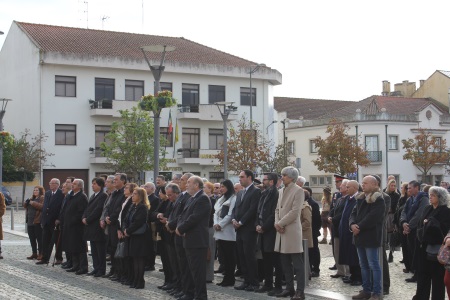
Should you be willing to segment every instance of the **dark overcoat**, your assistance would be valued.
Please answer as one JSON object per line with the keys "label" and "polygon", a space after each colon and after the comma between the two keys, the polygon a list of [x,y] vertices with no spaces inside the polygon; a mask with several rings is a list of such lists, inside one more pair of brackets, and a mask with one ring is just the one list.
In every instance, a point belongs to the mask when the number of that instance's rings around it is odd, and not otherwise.
{"label": "dark overcoat", "polygon": [[82,217],[83,219],[86,218],[87,225],[85,225],[84,232],[84,238],[88,241],[105,242],[105,235],[103,230],[100,226],[100,218],[102,214],[104,204],[107,198],[107,193],[101,191],[95,195],[95,198],[93,194],[90,199],[87,207]]}
{"label": "dark overcoat", "polygon": [[272,187],[272,188],[265,190],[261,195],[257,212],[257,218],[256,225],[260,225],[262,227],[263,233],[258,235],[258,245],[260,249],[264,252],[274,252],[274,247],[276,236],[276,231],[274,227],[275,215],[275,210],[277,205],[279,193],[276,187]]}
{"label": "dark overcoat", "polygon": [[82,190],[75,194],[72,191],[66,205],[64,212],[64,223],[62,235],[63,244],[63,250],[70,253],[79,253],[87,251],[86,242],[84,239],[84,225],[82,222],[82,217],[85,210],[88,204],[88,200],[86,195]]}
{"label": "dark overcoat", "polygon": [[353,234],[350,230],[349,225],[349,219],[353,209],[357,201],[355,197],[351,196],[347,200],[343,210],[339,227],[339,240],[340,238],[339,247],[339,264],[347,265],[352,266],[359,266],[359,260],[356,248],[353,242]]}
{"label": "dark overcoat", "polygon": [[124,219],[122,228],[129,236],[129,250],[128,254],[132,257],[141,257],[148,256],[150,249],[148,240],[152,238],[150,232],[147,225],[147,231],[143,234],[134,235],[136,234],[132,234],[145,224],[147,224],[147,216],[148,210],[146,205],[141,203],[137,205],[133,204],[129,207],[128,213]]}

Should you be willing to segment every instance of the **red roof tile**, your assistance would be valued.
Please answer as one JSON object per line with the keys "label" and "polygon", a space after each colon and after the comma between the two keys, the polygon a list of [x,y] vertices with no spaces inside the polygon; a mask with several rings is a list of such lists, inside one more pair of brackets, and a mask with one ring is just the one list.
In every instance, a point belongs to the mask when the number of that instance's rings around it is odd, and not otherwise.
{"label": "red roof tile", "polygon": [[287,112],[287,118],[294,119],[298,119],[301,117],[306,120],[317,119],[331,111],[337,110],[348,105],[355,103],[355,102],[350,101],[328,100],[316,99],[296,98],[280,97],[274,97],[274,106],[276,111],[281,112]]}
{"label": "red roof tile", "polygon": [[[161,44],[159,45],[169,45],[177,47],[175,51],[167,53],[166,57],[166,61],[173,61],[197,64],[208,64],[238,67],[248,67],[257,63],[193,42],[182,37],[171,37],[119,32],[67,27],[17,22],[15,23],[33,40],[37,47],[47,52],[52,52],[71,53],[83,55],[91,55],[121,57],[129,59],[143,60],[143,55],[140,46]],[[159,61],[161,56],[159,53],[147,53],[150,59]]]}

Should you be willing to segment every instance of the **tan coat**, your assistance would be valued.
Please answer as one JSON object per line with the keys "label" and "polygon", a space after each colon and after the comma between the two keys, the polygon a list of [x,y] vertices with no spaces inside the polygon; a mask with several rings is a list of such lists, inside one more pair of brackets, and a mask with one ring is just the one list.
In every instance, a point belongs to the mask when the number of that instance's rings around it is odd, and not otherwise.
{"label": "tan coat", "polygon": [[308,241],[308,248],[312,248],[314,247],[313,243],[312,228],[312,209],[310,205],[309,205],[307,201],[304,201],[303,208],[302,208],[300,217],[302,228],[303,239],[307,239]]}
{"label": "tan coat", "polygon": [[281,234],[277,232],[274,251],[287,254],[292,253],[303,253],[302,240],[302,231],[300,219],[300,213],[303,206],[304,198],[304,191],[293,182],[279,192],[279,196],[277,206],[275,212],[275,223],[284,228],[285,232]]}
{"label": "tan coat", "polygon": [[3,240],[3,233],[2,222],[3,222],[2,218],[5,213],[6,209],[5,197],[4,197],[3,193],[0,192],[0,240]]}

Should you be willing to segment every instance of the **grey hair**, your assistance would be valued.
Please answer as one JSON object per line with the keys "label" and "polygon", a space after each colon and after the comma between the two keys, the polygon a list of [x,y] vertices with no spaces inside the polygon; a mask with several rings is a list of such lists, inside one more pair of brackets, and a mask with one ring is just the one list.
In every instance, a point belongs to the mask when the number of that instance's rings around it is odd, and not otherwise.
{"label": "grey hair", "polygon": [[430,194],[432,193],[437,196],[438,200],[438,206],[448,206],[449,204],[449,195],[448,191],[445,188],[434,186],[430,188],[429,193]]}
{"label": "grey hair", "polygon": [[145,186],[149,185],[152,189],[155,189],[155,184],[152,182],[147,182],[146,181]]}
{"label": "grey hair", "polygon": [[173,175],[172,179],[174,177],[179,180],[180,178],[181,180],[182,174],[173,174]]}
{"label": "grey hair", "polygon": [[197,183],[199,185],[199,189],[203,189],[204,184],[201,177],[194,175],[188,178],[192,178],[196,184]]}
{"label": "grey hair", "polygon": [[302,182],[304,185],[306,182],[306,178],[302,176],[299,176],[297,180],[297,184],[298,182]]}
{"label": "grey hair", "polygon": [[291,166],[289,166],[282,169],[281,174],[286,176],[290,178],[295,182],[297,181],[299,174],[297,169]]}
{"label": "grey hair", "polygon": [[50,180],[54,180],[58,185],[59,187],[60,183],[60,180],[57,178],[53,178]]}
{"label": "grey hair", "polygon": [[173,193],[178,194],[182,193],[181,192],[181,191],[178,185],[174,183],[169,183],[166,187],[166,191],[169,187],[171,189]]}
{"label": "grey hair", "polygon": [[74,181],[78,181],[78,185],[83,191],[84,189],[84,181],[81,179],[77,178],[75,179],[74,180]]}
{"label": "grey hair", "polygon": [[113,181],[115,178],[115,176],[113,175],[109,175],[107,178],[107,180],[109,180]]}
{"label": "grey hair", "polygon": [[203,183],[209,182],[208,181],[208,179],[206,178],[202,178]]}

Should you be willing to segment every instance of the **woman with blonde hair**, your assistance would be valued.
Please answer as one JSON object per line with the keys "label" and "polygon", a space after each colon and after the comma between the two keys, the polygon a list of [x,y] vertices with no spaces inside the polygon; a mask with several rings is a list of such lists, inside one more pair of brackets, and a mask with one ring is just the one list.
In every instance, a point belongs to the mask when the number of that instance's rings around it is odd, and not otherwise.
{"label": "woman with blonde hair", "polygon": [[321,200],[322,208],[321,216],[323,233],[323,239],[318,243],[321,244],[327,244],[327,239],[328,231],[330,231],[330,236],[331,234],[331,224],[328,220],[328,217],[330,212],[332,197],[331,191],[330,187],[326,187],[324,188],[323,189],[323,195]]}
{"label": "woman with blonde hair", "polygon": [[389,255],[388,262],[393,262],[393,252],[400,246],[399,239],[398,231],[395,225],[394,218],[395,214],[397,210],[400,195],[397,190],[397,185],[395,179],[390,179],[386,188],[386,192],[389,196],[391,200],[391,205],[385,209],[389,209],[388,215],[386,219],[386,226],[388,235],[389,247],[389,251],[390,249]]}
{"label": "woman with blonde hair", "polygon": [[148,228],[147,221],[147,215],[150,205],[147,195],[146,190],[142,188],[135,188],[132,194],[132,204],[124,220],[124,235],[129,238],[129,255],[132,259],[133,265],[133,281],[130,286],[130,288],[143,289],[145,286],[144,274],[145,258],[148,254],[150,250],[148,241],[151,237],[151,233]]}
{"label": "woman with blonde hair", "polygon": [[45,191],[42,186],[35,186],[33,190],[32,196],[24,202],[23,207],[26,208],[26,220],[29,238],[32,249],[32,255],[28,256],[27,259],[42,259],[42,230],[40,222],[40,217],[44,202],[44,197]]}

